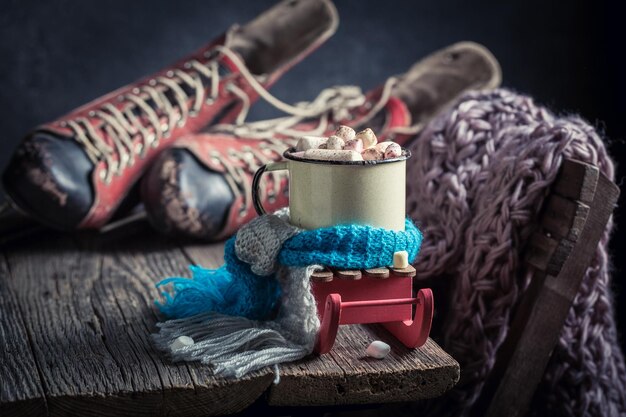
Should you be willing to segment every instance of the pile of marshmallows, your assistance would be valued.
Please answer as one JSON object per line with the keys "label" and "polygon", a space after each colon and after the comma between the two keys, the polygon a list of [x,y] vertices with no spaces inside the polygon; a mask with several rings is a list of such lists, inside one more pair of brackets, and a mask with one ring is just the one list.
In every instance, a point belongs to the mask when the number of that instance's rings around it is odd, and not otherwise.
{"label": "pile of marshmallows", "polygon": [[389,141],[379,142],[372,129],[368,128],[358,133],[348,126],[340,126],[331,137],[304,136],[300,138],[296,146],[296,151],[291,154],[295,156],[306,159],[337,161],[361,161],[390,159],[402,156],[402,150],[399,144]]}

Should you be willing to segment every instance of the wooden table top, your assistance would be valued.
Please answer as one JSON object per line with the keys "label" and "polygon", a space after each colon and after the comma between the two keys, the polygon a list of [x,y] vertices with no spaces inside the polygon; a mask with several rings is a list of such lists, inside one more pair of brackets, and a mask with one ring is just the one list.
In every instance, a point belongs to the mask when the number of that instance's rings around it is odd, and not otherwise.
{"label": "wooden table top", "polygon": [[[263,396],[270,406],[295,406],[381,403],[416,400],[438,396],[452,387],[459,379],[459,364],[431,340],[419,349],[408,350],[378,326],[341,326],[332,353],[280,366],[281,382],[273,385],[274,375],[271,370],[261,370],[239,380],[228,380],[213,376],[209,367],[198,363],[173,363],[152,345],[150,335],[156,331],[157,313],[153,304],[159,295],[154,284],[162,278],[173,276],[189,276],[188,264],[216,267],[222,263],[223,244],[194,244],[161,237],[148,230],[142,230],[130,236],[121,234],[72,236],[53,233],[31,236],[1,249],[0,266],[0,415],[63,415],[202,416],[226,414],[241,411]],[[366,358],[364,352],[368,344],[377,338],[392,345],[392,353],[383,360]]]}

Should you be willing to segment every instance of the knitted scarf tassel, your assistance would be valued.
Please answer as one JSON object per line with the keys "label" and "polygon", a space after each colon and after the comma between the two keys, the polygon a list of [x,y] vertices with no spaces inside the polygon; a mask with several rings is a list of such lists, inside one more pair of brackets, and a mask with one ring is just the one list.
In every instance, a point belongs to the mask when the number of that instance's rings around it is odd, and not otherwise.
{"label": "knitted scarf tassel", "polygon": [[[225,264],[215,271],[191,266],[192,279],[172,278],[161,281],[157,286],[172,285],[171,292],[163,292],[165,303],[157,303],[161,311],[169,320],[158,324],[159,333],[152,335],[159,349],[170,352],[175,361],[198,361],[212,365],[215,373],[230,377],[241,377],[250,372],[264,367],[301,359],[312,352],[319,327],[315,301],[310,288],[310,276],[318,265],[350,269],[379,267],[392,264],[394,252],[404,250],[408,251],[410,262],[416,258],[422,241],[422,233],[407,219],[404,233],[366,226],[348,225],[305,231],[296,228],[288,223],[288,209],[283,209],[272,215],[261,216],[242,228],[225,245]],[[188,336],[195,342],[187,346],[177,346],[173,343],[179,336]]]}

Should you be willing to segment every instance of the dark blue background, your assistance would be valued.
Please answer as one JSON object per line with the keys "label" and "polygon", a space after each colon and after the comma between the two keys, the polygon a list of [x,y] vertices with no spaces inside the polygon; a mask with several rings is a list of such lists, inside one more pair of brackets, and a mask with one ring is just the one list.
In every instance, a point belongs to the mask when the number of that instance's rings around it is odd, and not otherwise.
{"label": "dark blue background", "polygon": [[[322,87],[338,84],[357,84],[366,89],[380,83],[389,75],[402,72],[423,55],[458,40],[473,40],[487,45],[502,62],[504,85],[535,96],[538,101],[560,112],[577,112],[606,131],[611,143],[611,150],[618,163],[623,161],[625,131],[622,117],[626,112],[625,66],[619,59],[624,52],[622,22],[616,4],[599,2],[499,1],[356,1],[338,0],[337,5],[341,18],[340,28],[334,38],[280,81],[273,90],[276,95],[289,102],[313,98]],[[3,0],[0,4],[0,169],[5,166],[12,150],[22,135],[39,123],[47,121],[109,91],[154,71],[194,50],[224,31],[230,24],[249,20],[272,4],[271,0],[186,1],[128,0],[95,1],[41,0]],[[617,215],[618,230],[612,243],[614,253],[623,253],[626,248],[626,238],[620,231],[626,223],[623,208]],[[626,267],[624,258],[615,255],[614,280],[618,285]],[[260,118],[275,114],[268,107],[260,105],[252,111],[253,117]],[[620,307],[626,305],[623,289],[618,288]],[[623,169],[617,179],[621,185]]]}

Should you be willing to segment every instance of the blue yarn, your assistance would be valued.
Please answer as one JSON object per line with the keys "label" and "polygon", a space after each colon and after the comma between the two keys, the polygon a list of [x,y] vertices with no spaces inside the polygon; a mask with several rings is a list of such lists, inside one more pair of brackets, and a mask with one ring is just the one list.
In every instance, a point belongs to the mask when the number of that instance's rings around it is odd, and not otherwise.
{"label": "blue yarn", "polygon": [[413,262],[417,256],[422,240],[422,235],[418,228],[407,218],[405,222],[405,231],[395,231],[363,225],[341,225],[313,230],[303,231],[292,237],[284,243],[279,256],[279,263],[288,266],[303,266],[315,264],[348,269],[372,268],[391,265],[393,261],[393,254],[398,251],[406,250],[409,255],[409,262]]}
{"label": "blue yarn", "polygon": [[[253,273],[248,264],[238,259],[235,252],[235,236],[226,241],[224,259],[226,263],[215,271],[196,266],[190,266],[193,278],[168,278],[158,283],[157,287],[172,284],[172,291],[162,293],[166,303],[157,302],[160,311],[169,318],[182,318],[210,311],[259,320],[266,319],[272,315],[280,299],[280,287],[275,277],[259,276]],[[408,251],[410,263],[414,261],[419,251],[422,240],[422,233],[410,220],[406,218],[405,231],[396,231],[360,225],[341,225],[300,232],[284,242],[278,258],[279,263],[286,266],[305,266],[317,264],[346,269],[372,268],[391,265],[395,251]]]}
{"label": "blue yarn", "polygon": [[157,283],[158,288],[172,283],[174,296],[167,292],[162,292],[165,303],[156,302],[161,312],[169,318],[182,318],[209,311],[213,311],[228,315],[247,317],[253,319],[263,319],[270,315],[274,309],[280,296],[280,288],[277,281],[274,277],[260,277],[252,272],[249,264],[243,262],[238,259],[235,252],[235,235],[225,243],[224,265],[217,269],[213,270],[195,266],[189,266],[192,273],[192,279],[178,277],[165,279]]}

